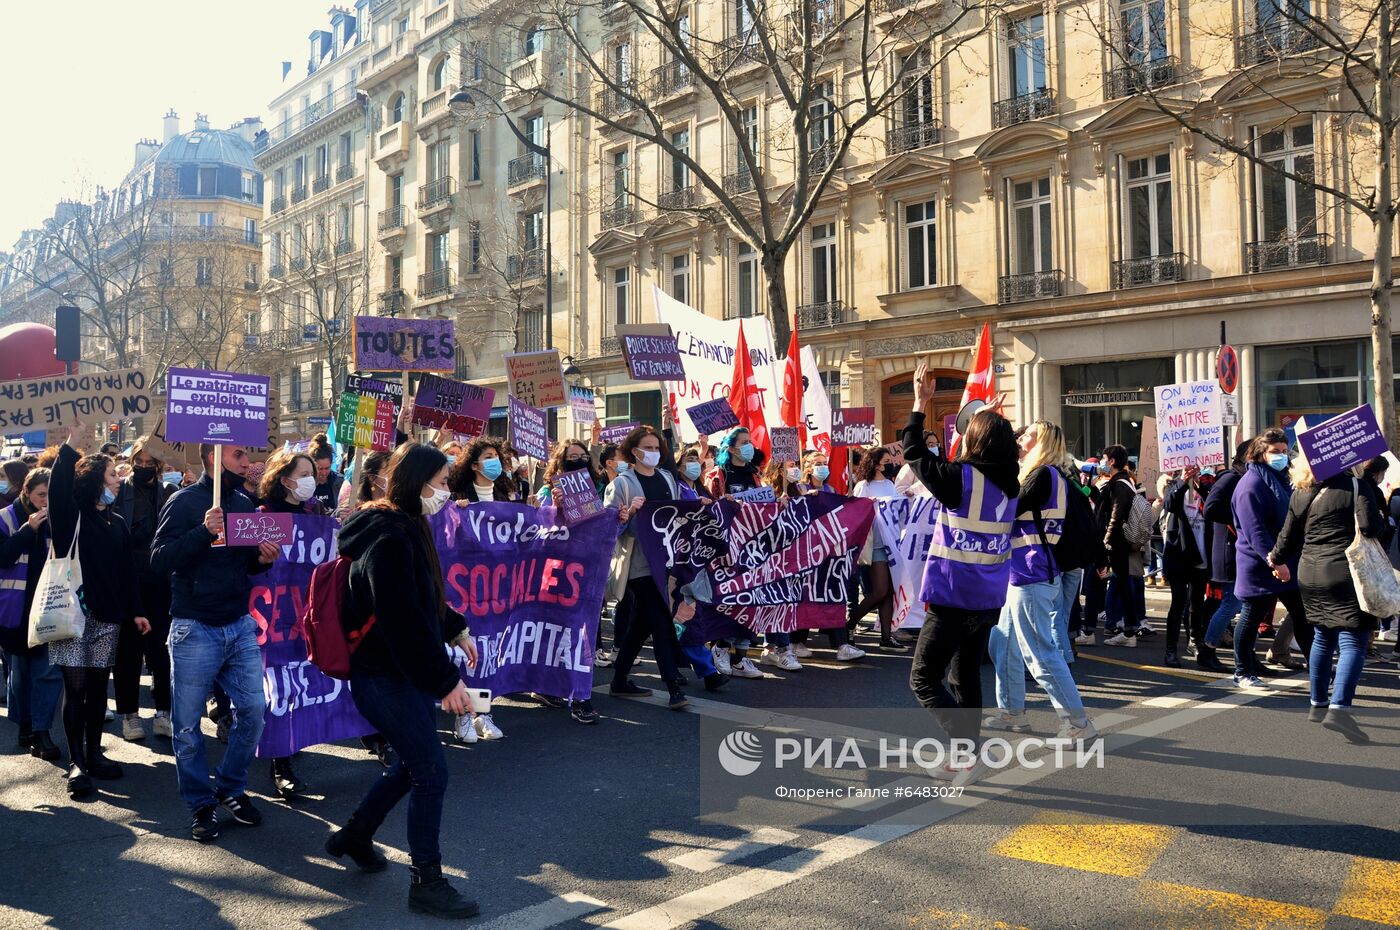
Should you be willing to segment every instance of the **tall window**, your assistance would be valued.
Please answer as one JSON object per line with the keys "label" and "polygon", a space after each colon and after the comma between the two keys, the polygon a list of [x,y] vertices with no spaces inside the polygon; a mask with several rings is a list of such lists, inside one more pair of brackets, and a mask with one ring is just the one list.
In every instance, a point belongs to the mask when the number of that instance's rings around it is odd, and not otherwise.
{"label": "tall window", "polygon": [[736,254],[734,307],[739,317],[752,317],[758,313],[758,300],[759,266],[757,252],[747,243],[741,242],[737,244]]}
{"label": "tall window", "polygon": [[353,141],[353,134],[350,132],[345,132],[339,137],[338,154],[338,165],[343,168],[350,165],[352,161]]}
{"label": "tall window", "polygon": [[810,303],[818,305],[831,303],[837,299],[838,288],[837,267],[837,250],[836,229],[834,223],[826,223],[813,226],[811,236],[811,284]]}
{"label": "tall window", "polygon": [[809,125],[809,150],[815,152],[832,141],[835,134],[835,109],[833,95],[833,86],[831,81],[821,81],[813,90],[812,100],[808,107]]}
{"label": "tall window", "polygon": [[430,270],[439,271],[448,267],[448,235],[445,233],[429,234],[427,243],[430,260]]}
{"label": "tall window", "polygon": [[1302,28],[1310,13],[1310,0],[1255,0],[1254,7],[1256,27],[1259,31],[1276,32]]}
{"label": "tall window", "polygon": [[319,178],[325,178],[329,176],[330,160],[330,150],[328,144],[321,144],[316,151],[316,176]]}
{"label": "tall window", "polygon": [[386,264],[386,284],[389,289],[394,290],[402,289],[402,255],[394,255],[389,255]]}
{"label": "tall window", "polygon": [[1052,250],[1053,240],[1051,227],[1050,178],[1045,178],[1015,183],[1013,187],[1012,222],[1013,229],[1012,274],[1026,274],[1052,270]]}
{"label": "tall window", "polygon": [[403,187],[404,181],[402,173],[388,176],[388,205],[390,208],[401,206],[403,202]]}
{"label": "tall window", "polygon": [[213,259],[206,257],[197,258],[196,265],[196,284],[200,286],[207,286],[212,284],[213,278]]}
{"label": "tall window", "polygon": [[447,176],[450,171],[450,144],[446,142],[437,142],[429,145],[427,149],[427,180],[431,182]]}
{"label": "tall window", "polygon": [[390,100],[388,124],[392,125],[402,122],[404,116],[405,96],[403,93],[398,93]]}
{"label": "tall window", "polygon": [[251,244],[258,244],[257,220],[254,218],[244,218],[244,242]]}
{"label": "tall window", "polygon": [[530,57],[542,51],[543,37],[542,27],[538,24],[534,24],[526,29],[523,41],[523,51],[524,57]]}
{"label": "tall window", "polygon": [[734,35],[739,36],[745,36],[753,29],[753,12],[750,6],[756,0],[732,0],[734,7]]}
{"label": "tall window", "polygon": [[[677,155],[672,155],[670,178],[672,191],[681,191],[691,187],[690,169],[683,159]],[[674,148],[679,152],[688,156],[689,152],[689,129],[681,129],[672,133],[670,140]]]}
{"label": "tall window", "polygon": [[429,91],[432,92],[443,90],[446,84],[446,77],[448,61],[447,56],[443,56],[432,68],[429,75]]}
{"label": "tall window", "polygon": [[476,130],[469,130],[469,181],[481,181],[481,155],[480,132]]}
{"label": "tall window", "polygon": [[631,79],[631,47],[630,42],[623,41],[616,44],[612,47],[612,75],[620,85],[626,85]]}
{"label": "tall window", "polygon": [[1007,44],[1009,63],[1009,92],[1012,97],[1024,96],[1047,88],[1046,43],[1043,14],[1037,14],[1008,23]]}
{"label": "tall window", "polygon": [[[1316,235],[1316,192],[1308,185],[1288,178],[1261,165],[1255,168],[1258,205],[1258,224],[1261,241],[1271,241]],[[1313,127],[1309,122],[1259,135],[1256,141],[1258,152],[1266,163],[1305,179],[1314,177]]]}
{"label": "tall window", "polygon": [[[256,262],[245,262],[245,286],[254,287],[258,286],[259,270],[260,265]],[[250,318],[256,318],[256,314],[250,314]]]}
{"label": "tall window", "polygon": [[1170,156],[1165,154],[1129,160],[1127,166],[1124,255],[1128,258],[1143,258],[1167,255],[1174,251]]}
{"label": "tall window", "polygon": [[523,250],[527,252],[537,251],[541,246],[543,234],[543,212],[537,209],[525,214],[522,219]]}
{"label": "tall window", "polygon": [[691,258],[688,252],[671,255],[669,265],[670,282],[669,291],[671,296],[678,301],[688,305],[690,301],[690,294]]}
{"label": "tall window", "polygon": [[[756,163],[759,157],[758,132],[758,112],[756,106],[748,106],[739,111],[739,121],[742,135],[747,143]],[[735,164],[737,173],[747,173],[747,168],[736,144]]]}
{"label": "tall window", "polygon": [[1120,22],[1122,33],[1122,54],[1128,63],[1139,65],[1164,59],[1167,53],[1166,17],[1164,0],[1124,0],[1120,5]]}
{"label": "tall window", "polygon": [[468,243],[468,264],[467,273],[475,275],[481,272],[481,234],[479,221],[469,221],[467,233]]}
{"label": "tall window", "polygon": [[[243,200],[247,202],[254,202],[256,199],[256,179],[252,173],[246,172],[241,176],[241,195]],[[149,175],[143,178],[143,193],[148,189]]]}
{"label": "tall window", "polygon": [[[527,140],[535,146],[543,146],[543,118],[541,114],[535,114],[522,118],[522,133]],[[527,147],[527,153],[532,156],[532,160],[537,164],[541,157],[537,153]]]}
{"label": "tall window", "polygon": [[626,325],[629,321],[629,299],[630,267],[625,266],[613,269],[612,282],[612,312],[607,330],[607,334],[611,335],[615,330],[616,325]]}
{"label": "tall window", "polygon": [[625,208],[629,203],[629,183],[630,153],[628,149],[624,148],[615,151],[612,155],[612,191],[615,208]]}
{"label": "tall window", "polygon": [[336,230],[337,242],[349,243],[352,238],[352,230],[351,209],[349,204],[341,204],[338,208]]}
{"label": "tall window", "polygon": [[274,188],[275,196],[280,197],[285,197],[286,193],[286,173],[284,168],[278,168],[274,175]]}
{"label": "tall window", "polygon": [[937,249],[936,200],[905,205],[904,209],[906,250],[907,284],[909,288],[931,287],[938,283],[936,264]]}
{"label": "tall window", "polygon": [[936,109],[933,94],[933,82],[930,52],[926,48],[902,57],[900,67],[901,81],[906,89],[899,110],[903,126],[927,126],[934,121]]}
{"label": "tall window", "polygon": [[293,168],[293,184],[295,189],[305,188],[307,182],[307,177],[308,171],[307,158],[304,154],[294,159]]}
{"label": "tall window", "polygon": [[212,212],[200,212],[198,215],[198,224],[201,229],[211,229],[215,224],[215,214]]}

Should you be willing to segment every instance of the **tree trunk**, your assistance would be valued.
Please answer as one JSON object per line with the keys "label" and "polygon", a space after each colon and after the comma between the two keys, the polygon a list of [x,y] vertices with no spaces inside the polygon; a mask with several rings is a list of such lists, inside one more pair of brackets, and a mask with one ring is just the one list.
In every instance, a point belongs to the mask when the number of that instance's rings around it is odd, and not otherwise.
{"label": "tree trunk", "polygon": [[769,314],[774,330],[774,350],[780,355],[786,353],[791,334],[791,313],[789,308],[784,270],[784,256],[766,252],[762,259],[762,268],[766,282]]}
{"label": "tree trunk", "polygon": [[1373,346],[1373,390],[1378,421],[1392,450],[1399,448],[1400,429],[1396,424],[1395,375],[1392,343],[1391,300],[1393,285],[1394,198],[1392,168],[1394,152],[1392,87],[1386,77],[1390,72],[1393,39],[1389,0],[1378,11],[1377,65],[1381,79],[1376,82],[1377,152],[1376,208],[1374,215],[1375,251],[1370,292],[1371,314],[1371,335]]}

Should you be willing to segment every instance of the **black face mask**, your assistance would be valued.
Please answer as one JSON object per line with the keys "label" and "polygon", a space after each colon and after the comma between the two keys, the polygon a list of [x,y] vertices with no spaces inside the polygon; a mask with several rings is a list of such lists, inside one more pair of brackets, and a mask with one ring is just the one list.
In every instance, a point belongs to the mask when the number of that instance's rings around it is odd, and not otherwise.
{"label": "black face mask", "polygon": [[563,466],[566,471],[573,471],[587,468],[587,460],[583,459],[564,459]]}
{"label": "black face mask", "polygon": [[898,472],[897,466],[891,463],[887,463],[882,466],[882,474],[885,479],[892,480],[897,476]]}
{"label": "black face mask", "polygon": [[159,468],[148,466],[134,466],[132,469],[133,478],[135,483],[144,486],[148,486],[154,483],[158,476]]}

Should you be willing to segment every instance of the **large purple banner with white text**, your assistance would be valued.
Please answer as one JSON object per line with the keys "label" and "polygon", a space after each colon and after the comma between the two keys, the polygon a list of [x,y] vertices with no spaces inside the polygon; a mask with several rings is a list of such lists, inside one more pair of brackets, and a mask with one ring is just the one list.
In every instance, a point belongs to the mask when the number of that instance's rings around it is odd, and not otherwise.
{"label": "large purple banner with white text", "polygon": [[619,529],[617,518],[598,517],[570,527],[557,520],[554,508],[501,503],[448,506],[429,520],[441,562],[448,604],[465,617],[479,651],[479,665],[474,671],[466,669],[464,656],[455,654],[464,681],[471,687],[489,688],[494,696],[529,691],[562,698],[585,699],[591,695],[597,630],[613,551]]}
{"label": "large purple banner with white text", "polygon": [[845,623],[848,583],[874,518],[874,501],[821,493],[783,503],[751,504],[722,500],[713,504],[683,501],[647,503],[634,520],[634,529],[658,585],[666,591],[668,573],[700,603],[695,618],[687,624],[683,640],[686,644],[743,635],[741,630],[757,633],[838,627]]}

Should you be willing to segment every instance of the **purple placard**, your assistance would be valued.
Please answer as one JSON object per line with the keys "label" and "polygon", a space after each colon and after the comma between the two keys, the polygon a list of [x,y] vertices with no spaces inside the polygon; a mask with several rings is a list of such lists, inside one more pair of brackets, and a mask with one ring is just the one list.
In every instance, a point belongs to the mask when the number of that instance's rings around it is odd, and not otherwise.
{"label": "purple placard", "polygon": [[872,405],[862,407],[845,407],[833,409],[833,422],[831,439],[833,446],[849,446],[870,445],[874,443],[874,429],[875,411]]}
{"label": "purple placard", "polygon": [[546,414],[544,410],[520,402],[513,395],[508,397],[509,403],[509,423],[511,442],[521,453],[542,460],[549,457],[549,440]]}
{"label": "purple placard", "polygon": [[355,367],[362,371],[456,371],[456,351],[453,321],[449,319],[413,319],[367,316],[356,316],[354,334]]}
{"label": "purple placard", "polygon": [[478,436],[484,433],[495,394],[493,389],[428,374],[423,377],[414,400],[413,417],[414,424],[467,436]]}
{"label": "purple placard", "polygon": [[600,430],[599,439],[604,444],[620,444],[631,432],[637,428],[640,424],[633,422],[624,424],[605,427]]}
{"label": "purple placard", "polygon": [[295,514],[289,513],[257,512],[259,513],[231,513],[226,515],[227,541],[228,546],[257,546],[264,542],[272,542],[282,546],[293,541]]}
{"label": "purple placard", "polygon": [[585,469],[565,471],[554,480],[552,499],[562,521],[570,527],[603,512],[603,506],[590,473]]}
{"label": "purple placard", "polygon": [[1297,438],[1300,447],[1318,481],[1324,481],[1343,472],[1348,468],[1389,451],[1389,447],[1381,431],[1373,408],[1367,403],[1298,434]]}
{"label": "purple placard", "polygon": [[798,429],[794,427],[773,427],[768,430],[772,450],[771,461],[784,462],[789,461],[801,463],[802,457],[798,433]]}
{"label": "purple placard", "polygon": [[738,419],[727,398],[719,398],[689,407],[685,409],[697,431],[702,434],[716,436],[727,430],[739,425]]}
{"label": "purple placard", "polygon": [[268,410],[270,381],[268,377],[228,372],[170,367],[167,374],[168,397],[164,438],[170,442],[240,445],[263,449],[268,442]]}
{"label": "purple placard", "polygon": [[686,376],[675,337],[670,335],[628,334],[619,334],[620,344],[632,379],[646,381],[684,381]]}

